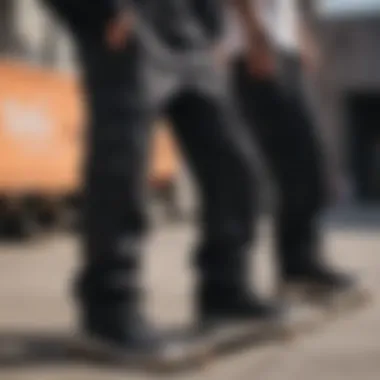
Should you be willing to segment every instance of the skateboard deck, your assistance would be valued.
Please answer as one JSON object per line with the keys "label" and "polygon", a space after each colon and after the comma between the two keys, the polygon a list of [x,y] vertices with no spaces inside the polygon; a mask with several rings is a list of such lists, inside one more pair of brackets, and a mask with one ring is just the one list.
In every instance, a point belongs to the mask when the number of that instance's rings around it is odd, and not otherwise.
{"label": "skateboard deck", "polygon": [[167,345],[163,351],[152,353],[143,352],[139,353],[133,352],[127,353],[115,347],[101,343],[93,339],[84,338],[75,339],[71,353],[76,356],[92,362],[121,366],[132,370],[160,372],[170,372],[183,371],[202,368],[209,365],[220,355],[238,351],[238,350],[268,342],[286,341],[292,338],[291,330],[282,322],[278,323],[274,320],[273,323],[254,323],[238,324],[212,329],[203,329],[196,326],[187,326],[165,334]]}
{"label": "skateboard deck", "polygon": [[269,350],[268,362],[271,363],[271,353],[273,353],[273,359],[291,344],[306,334],[313,333],[328,322],[343,314],[363,308],[371,303],[371,298],[368,292],[356,292],[337,295],[326,302],[312,305],[305,303],[293,304],[284,318],[272,321],[240,323],[205,329],[194,326],[182,327],[174,332],[167,333],[168,344],[166,349],[153,354],[145,353],[138,354],[134,353],[129,354],[119,351],[113,347],[101,345],[94,341],[77,346],[77,353],[97,362],[105,362],[113,365],[118,364],[133,369],[157,372],[170,372],[183,371],[202,368],[212,364],[216,360],[226,355],[238,353],[248,348],[259,348],[265,345],[272,344],[276,350]]}
{"label": "skateboard deck", "polygon": [[206,365],[224,355],[234,354],[249,348],[259,348],[265,345],[272,344],[276,350],[268,350],[269,357],[272,352],[274,361],[277,354],[281,354],[282,350],[303,337],[316,332],[327,324],[340,316],[363,309],[371,304],[372,300],[370,293],[362,289],[354,289],[353,291],[334,295],[328,302],[316,304],[299,303],[291,305],[285,317],[278,320],[262,323],[258,322],[242,323],[237,325],[225,326],[204,332],[200,331],[195,332],[193,336],[194,345],[190,344],[182,350],[182,360],[184,364],[188,360],[193,364]]}
{"label": "skateboard deck", "polygon": [[236,354],[248,348],[260,348],[266,345],[273,345],[277,348],[281,348],[289,342],[296,338],[300,321],[296,319],[301,317],[293,313],[285,313],[287,314],[283,317],[267,321],[251,321],[236,323],[222,324],[218,326],[208,327],[202,327],[196,326],[187,329],[184,335],[180,333],[178,338],[180,350],[177,351],[177,356],[170,358],[175,360],[165,368],[177,369],[194,368],[202,368],[212,364],[216,360],[230,354]]}
{"label": "skateboard deck", "polygon": [[263,356],[264,360],[270,364],[285,347],[295,341],[299,335],[311,332],[321,319],[321,311],[308,308],[292,307],[283,317],[267,321],[251,321],[236,323],[225,324],[211,328],[199,328],[195,327],[188,332],[188,337],[182,337],[178,340],[186,343],[182,344],[181,356],[177,356],[177,362],[172,364],[172,368],[176,369],[205,367],[212,364],[214,361],[233,354],[238,354],[248,349],[255,349],[259,350],[265,346],[271,346],[272,349],[266,350]]}

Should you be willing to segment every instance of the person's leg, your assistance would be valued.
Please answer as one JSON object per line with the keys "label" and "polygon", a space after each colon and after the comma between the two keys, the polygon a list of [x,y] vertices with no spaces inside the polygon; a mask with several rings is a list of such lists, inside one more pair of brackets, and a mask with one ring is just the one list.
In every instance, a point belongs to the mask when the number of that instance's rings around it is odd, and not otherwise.
{"label": "person's leg", "polygon": [[[279,255],[282,261],[281,268],[284,275],[304,271],[306,267],[313,267],[321,265],[324,260],[322,249],[322,237],[320,233],[319,218],[324,208],[328,203],[330,194],[325,160],[321,136],[310,107],[302,81],[302,69],[300,58],[296,55],[283,54],[280,58],[279,96],[283,103],[277,125],[283,128],[284,138],[286,142],[283,146],[282,157],[287,157],[287,167],[282,161],[277,164],[280,182],[281,200],[276,229]],[[291,170],[293,176],[289,177]]]}
{"label": "person's leg", "polygon": [[85,168],[83,247],[83,268],[76,285],[77,298],[83,330],[89,335],[132,350],[141,350],[146,355],[146,350],[155,349],[156,342],[148,332],[142,314],[142,288],[140,272],[142,247],[146,224],[144,215],[147,154],[151,114],[145,102],[139,69],[139,48],[136,41],[131,40],[123,51],[116,52],[110,51],[99,41],[83,39],[79,44],[79,55],[84,73],[84,86],[86,103],[89,113],[89,129],[87,135],[87,156]]}
{"label": "person's leg", "polygon": [[290,266],[301,265],[301,259],[310,259],[316,249],[316,232],[315,220],[323,201],[323,189],[320,167],[320,159],[315,136],[309,121],[302,112],[303,104],[295,104],[281,87],[276,78],[265,80],[252,78],[246,71],[243,64],[240,60],[235,67],[235,83],[239,104],[249,126],[251,136],[258,144],[278,186],[278,197],[277,214],[275,222],[275,233],[276,251],[281,272]]}
{"label": "person's leg", "polygon": [[241,110],[249,125],[252,136],[258,143],[278,184],[279,200],[275,222],[275,240],[280,279],[284,290],[288,284],[304,282],[325,285],[327,290],[332,289],[331,285],[340,285],[343,290],[352,285],[351,278],[331,270],[322,255],[318,219],[327,194],[326,183],[323,171],[321,147],[306,104],[301,94],[296,88],[288,87],[284,89],[275,79],[266,81],[253,79],[246,71],[241,61],[235,66],[235,85]]}
{"label": "person's leg", "polygon": [[197,91],[183,93],[171,103],[168,110],[176,135],[189,166],[196,180],[200,197],[202,214],[201,227],[201,242],[196,252],[196,265],[198,273],[198,287],[196,293],[197,310],[201,322],[212,322],[233,319],[252,318],[252,319],[272,317],[278,310],[260,301],[250,291],[250,279],[249,260],[250,244],[253,237],[256,214],[254,173],[249,151],[250,147],[245,138],[239,122],[230,111],[231,107],[220,99]]}

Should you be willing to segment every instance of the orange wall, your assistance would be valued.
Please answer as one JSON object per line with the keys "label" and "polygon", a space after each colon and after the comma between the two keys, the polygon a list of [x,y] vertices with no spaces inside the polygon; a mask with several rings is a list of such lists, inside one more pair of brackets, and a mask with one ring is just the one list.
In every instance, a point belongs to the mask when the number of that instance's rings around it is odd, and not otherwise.
{"label": "orange wall", "polygon": [[[56,193],[71,192],[80,185],[80,168],[82,151],[81,140],[85,117],[84,109],[80,97],[80,91],[74,78],[67,76],[10,62],[1,62],[0,67],[0,192],[25,193],[33,192],[44,193]],[[159,178],[172,176],[176,169],[177,161],[173,143],[166,129],[158,128],[153,151],[150,177],[155,180]]]}

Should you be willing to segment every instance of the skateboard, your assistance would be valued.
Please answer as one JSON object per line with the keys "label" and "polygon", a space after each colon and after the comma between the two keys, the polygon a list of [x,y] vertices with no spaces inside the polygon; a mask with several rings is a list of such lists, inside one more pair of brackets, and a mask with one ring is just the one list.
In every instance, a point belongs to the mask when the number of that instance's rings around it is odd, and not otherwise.
{"label": "skateboard", "polygon": [[250,348],[258,348],[268,345],[273,345],[281,350],[285,344],[293,341],[301,330],[300,326],[305,318],[305,315],[301,315],[293,310],[289,310],[290,312],[279,318],[263,321],[258,320],[234,323],[234,322],[210,326],[196,326],[188,329],[184,335],[179,334],[178,344],[179,349],[176,356],[172,356],[166,366],[160,368],[176,370],[205,368],[212,364],[215,360],[231,354],[236,354]]}
{"label": "skateboard", "polygon": [[188,340],[189,344],[182,347],[182,366],[190,365],[207,366],[213,361],[225,355],[238,353],[248,348],[259,348],[270,343],[276,349],[268,351],[269,357],[267,357],[269,363],[279,355],[290,345],[306,335],[316,332],[328,322],[348,313],[361,310],[372,304],[372,298],[369,292],[363,289],[357,288],[349,292],[333,293],[330,298],[312,299],[313,302],[301,302],[290,304],[289,309],[283,318],[264,322],[252,322],[220,326],[213,329],[199,330],[192,334],[192,340]]}
{"label": "skateboard", "polygon": [[275,349],[266,350],[265,359],[270,363],[272,358],[274,361],[278,354],[290,344],[298,339],[299,335],[314,331],[313,327],[318,325],[320,318],[320,311],[309,308],[305,309],[298,307],[292,307],[282,316],[272,320],[260,321],[256,320],[229,324],[225,323],[211,327],[195,327],[188,331],[187,336],[183,336],[179,338],[180,353],[167,367],[174,369],[199,368],[210,366],[216,360],[221,359],[232,354],[238,354],[247,349],[260,349],[266,346],[270,346]]}
{"label": "skateboard", "polygon": [[75,339],[70,353],[82,359],[97,363],[103,363],[108,365],[125,367],[129,370],[134,370],[161,373],[182,371],[205,368],[221,355],[230,353],[267,342],[285,342],[293,338],[293,330],[283,321],[274,321],[264,323],[255,322],[225,325],[211,329],[197,326],[187,326],[164,334],[167,342],[164,349],[159,352],[150,353],[146,352],[136,353],[137,352],[127,353],[111,345],[105,344],[93,339],[79,337]]}
{"label": "skateboard", "polygon": [[371,303],[370,293],[356,290],[349,293],[335,294],[332,298],[320,300],[315,299],[311,302],[298,302],[291,305],[285,317],[264,322],[254,321],[243,323],[237,323],[225,324],[211,328],[192,326],[182,327],[174,332],[167,333],[167,348],[159,352],[151,353],[144,352],[127,354],[114,347],[105,345],[95,341],[82,342],[76,345],[76,355],[95,361],[96,363],[103,362],[107,364],[120,365],[129,369],[141,370],[158,373],[166,373],[198,369],[207,367],[220,358],[226,355],[238,353],[248,348],[258,348],[268,345],[273,345],[275,349],[267,351],[274,354],[267,357],[269,364],[290,345],[306,334],[313,333],[328,322],[343,314],[363,308]]}

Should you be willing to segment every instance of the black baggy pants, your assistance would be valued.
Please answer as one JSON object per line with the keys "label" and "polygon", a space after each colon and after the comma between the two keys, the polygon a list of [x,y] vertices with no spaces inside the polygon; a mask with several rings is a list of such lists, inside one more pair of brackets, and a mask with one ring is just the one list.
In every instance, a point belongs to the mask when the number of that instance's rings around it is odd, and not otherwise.
{"label": "black baggy pants", "polygon": [[234,85],[241,111],[246,120],[251,134],[262,154],[276,182],[279,197],[275,219],[275,249],[279,263],[279,270],[283,273],[301,270],[303,265],[308,265],[317,258],[318,246],[319,239],[318,235],[317,218],[325,197],[325,183],[323,175],[321,153],[317,134],[313,124],[313,120],[301,88],[301,69],[297,58],[292,56],[284,58],[284,77],[271,79],[254,79],[247,71],[242,59],[236,60],[234,68]]}
{"label": "black baggy pants", "polygon": [[[88,134],[88,149],[85,169],[84,252],[84,266],[79,283],[79,291],[84,304],[132,300],[140,284],[138,271],[142,261],[142,243],[146,232],[145,197],[147,160],[152,123],[159,113],[165,113],[172,122],[174,133],[194,176],[199,193],[203,215],[199,245],[196,251],[196,261],[201,279],[212,282],[239,281],[244,275],[242,271],[247,267],[245,260],[253,232],[255,211],[254,198],[254,176],[249,146],[242,127],[231,106],[222,79],[223,75],[218,76],[212,62],[174,76],[163,67],[154,68],[146,59],[142,48],[138,41],[133,39],[124,51],[110,52],[99,42],[82,39],[79,44],[79,54],[84,74],[84,86],[90,118]],[[188,73],[189,81],[181,81]]]}

